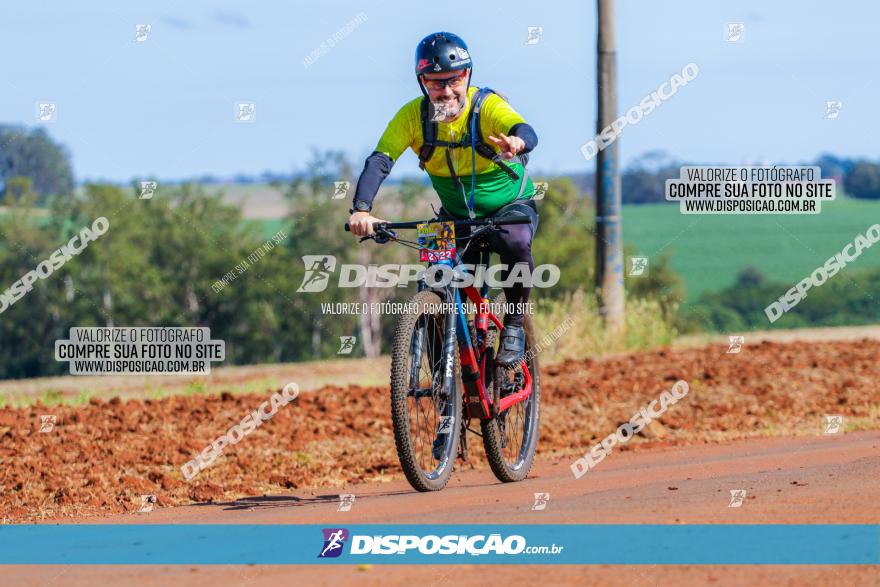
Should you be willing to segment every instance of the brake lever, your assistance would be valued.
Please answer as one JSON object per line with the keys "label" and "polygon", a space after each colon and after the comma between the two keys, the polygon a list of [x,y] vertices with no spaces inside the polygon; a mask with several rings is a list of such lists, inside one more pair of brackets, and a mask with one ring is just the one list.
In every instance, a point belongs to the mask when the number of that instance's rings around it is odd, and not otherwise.
{"label": "brake lever", "polygon": [[375,243],[383,244],[388,242],[391,240],[396,240],[397,236],[395,231],[386,229],[379,229],[374,236]]}
{"label": "brake lever", "polygon": [[374,233],[360,238],[358,242],[363,242],[366,240],[373,240],[379,244],[384,244],[392,240],[396,240],[397,236],[395,231],[386,229],[380,227],[375,229]]}
{"label": "brake lever", "polygon": [[478,228],[471,233],[470,238],[474,238],[496,227],[494,224],[490,224]]}

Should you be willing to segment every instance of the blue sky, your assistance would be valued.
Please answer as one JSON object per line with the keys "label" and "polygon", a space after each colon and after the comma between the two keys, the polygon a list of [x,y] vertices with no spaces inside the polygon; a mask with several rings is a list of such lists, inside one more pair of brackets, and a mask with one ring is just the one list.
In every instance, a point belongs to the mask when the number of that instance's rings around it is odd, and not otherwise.
{"label": "blue sky", "polygon": [[[50,134],[71,148],[77,179],[183,178],[200,175],[291,171],[306,164],[312,148],[345,150],[358,161],[370,153],[388,120],[404,102],[420,94],[412,73],[414,46],[423,35],[436,30],[453,30],[468,42],[475,65],[474,82],[503,91],[537,131],[541,141],[530,165],[540,172],[592,171],[578,150],[595,132],[595,2],[467,2],[436,5],[413,2],[170,2],[36,1],[0,7],[0,45],[7,67],[0,79],[0,123],[35,124],[35,103],[56,102],[58,120],[47,125]],[[683,160],[710,163],[807,161],[822,152],[876,159],[880,156],[877,127],[880,4],[861,2],[734,2],[618,0],[619,111],[624,112],[689,62],[698,63],[701,75],[620,138],[624,165],[648,150],[663,149]],[[309,67],[302,59],[361,13],[367,19]],[[250,125],[233,121],[236,102],[256,102],[256,121]],[[727,43],[723,33],[727,22],[745,23],[743,42]],[[416,157],[409,152],[395,167],[395,176],[417,173]],[[826,100],[841,100],[844,105],[837,120],[824,119]],[[544,27],[539,44],[525,45],[528,26]],[[136,23],[153,27],[144,43],[133,42]],[[454,14],[439,14],[438,8],[455,7]]]}

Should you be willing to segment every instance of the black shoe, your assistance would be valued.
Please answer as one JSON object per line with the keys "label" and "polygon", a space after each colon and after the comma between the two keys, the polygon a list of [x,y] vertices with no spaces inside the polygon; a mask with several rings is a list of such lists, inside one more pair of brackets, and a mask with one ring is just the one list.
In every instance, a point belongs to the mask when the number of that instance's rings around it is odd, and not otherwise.
{"label": "black shoe", "polygon": [[501,340],[500,351],[496,358],[496,363],[502,366],[509,367],[518,365],[523,359],[525,352],[525,337],[524,328],[517,326],[505,326],[501,332]]}

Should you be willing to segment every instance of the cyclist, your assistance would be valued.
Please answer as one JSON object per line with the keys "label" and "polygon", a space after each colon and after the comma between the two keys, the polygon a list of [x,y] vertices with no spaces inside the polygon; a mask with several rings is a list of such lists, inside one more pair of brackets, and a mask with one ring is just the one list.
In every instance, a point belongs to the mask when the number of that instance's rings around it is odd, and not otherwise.
{"label": "cyclist", "polygon": [[[504,281],[516,264],[528,264],[529,276],[534,268],[531,243],[538,224],[538,213],[533,199],[534,187],[525,170],[526,154],[536,147],[538,139],[532,127],[498,94],[471,86],[472,62],[465,42],[455,34],[439,31],[424,38],[416,48],[416,74],[423,96],[406,103],[389,122],[373,153],[368,157],[357,184],[349,221],[351,232],[357,236],[371,235],[373,222],[386,222],[371,215],[373,201],[381,184],[389,174],[394,163],[409,146],[419,157],[421,168],[427,172],[441,202],[440,217],[458,219],[524,215],[530,219],[530,224],[510,225],[491,235],[493,248],[507,267],[500,275]],[[517,365],[524,355],[525,339],[522,310],[530,295],[529,283],[519,283],[504,289],[510,310],[506,313],[501,334],[501,349],[495,361],[506,366]],[[462,260],[467,264],[478,264],[470,249]],[[458,237],[468,237],[471,227],[457,227]],[[482,138],[487,136],[491,145]]]}

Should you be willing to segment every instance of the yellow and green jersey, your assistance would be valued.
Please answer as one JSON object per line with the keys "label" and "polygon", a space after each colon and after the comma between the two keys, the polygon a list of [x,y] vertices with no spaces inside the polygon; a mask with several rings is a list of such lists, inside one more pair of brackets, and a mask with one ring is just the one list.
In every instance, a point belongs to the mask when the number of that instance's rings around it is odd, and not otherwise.
{"label": "yellow and green jersey", "polygon": [[[438,145],[429,161],[425,162],[425,168],[445,210],[458,217],[468,217],[467,204],[470,192],[472,165],[475,165],[474,211],[477,218],[482,218],[515,200],[520,193],[521,180],[514,180],[494,162],[477,154],[474,162],[471,147],[449,149],[455,173],[461,180],[464,191],[457,187],[447,163],[445,148]],[[391,120],[374,150],[385,154],[395,162],[409,146],[418,156],[423,142],[421,119],[421,103],[423,98],[419,97],[405,104]],[[490,94],[483,101],[480,114],[480,128],[485,141],[497,152],[497,148],[489,141],[488,136],[498,137],[500,133],[508,134],[513,126],[526,121],[509,104],[496,94]],[[460,117],[450,123],[438,122],[436,140],[452,142],[460,141],[468,132],[467,125],[469,108],[479,88],[472,87],[468,89],[466,104]],[[532,196],[534,189],[531,181],[528,177],[520,198],[527,199]],[[506,163],[522,178],[524,174],[523,165],[512,160]]]}

